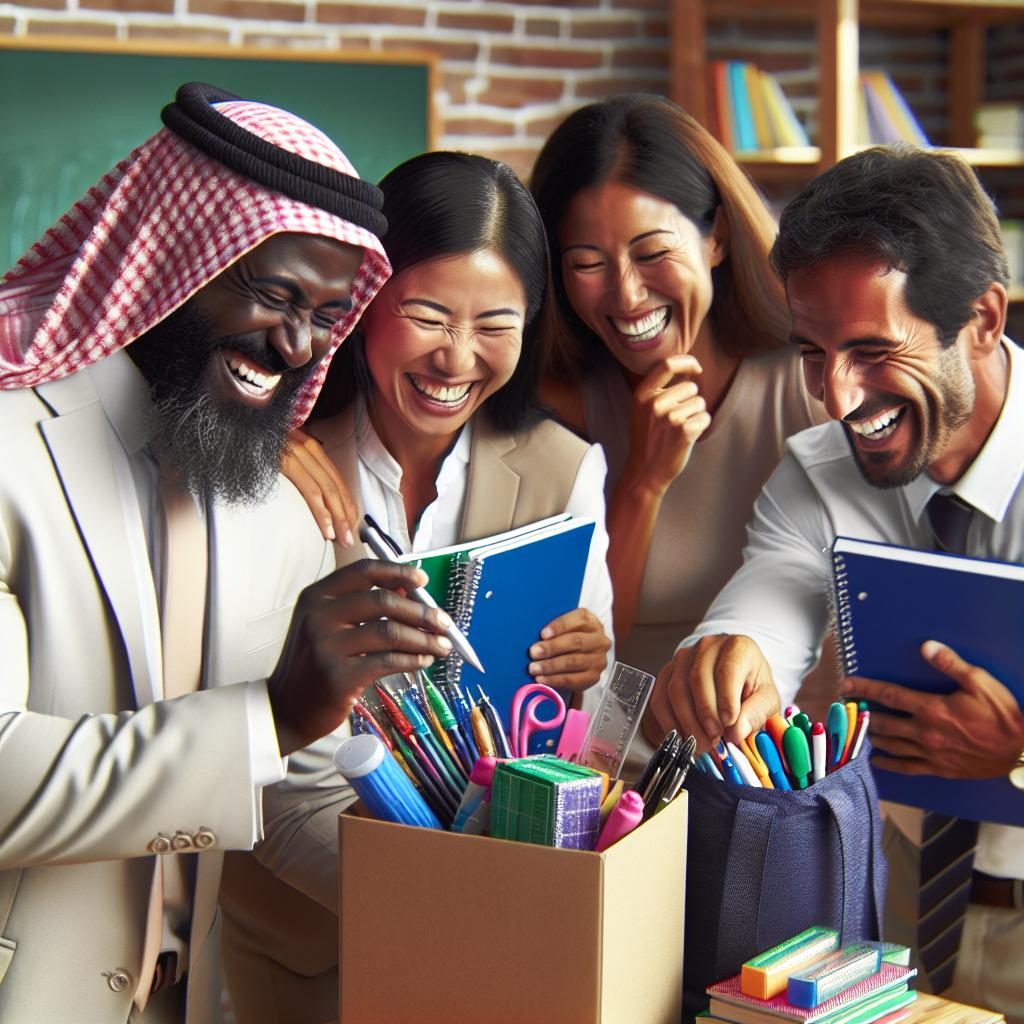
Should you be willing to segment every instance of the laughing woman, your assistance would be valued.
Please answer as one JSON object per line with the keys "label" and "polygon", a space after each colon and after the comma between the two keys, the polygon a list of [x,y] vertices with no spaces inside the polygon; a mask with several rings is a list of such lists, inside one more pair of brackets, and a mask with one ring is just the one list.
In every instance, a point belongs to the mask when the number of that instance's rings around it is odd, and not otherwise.
{"label": "laughing woman", "polygon": [[[324,457],[347,483],[358,506],[349,522],[368,512],[406,551],[417,552],[470,540],[563,512],[592,517],[597,523],[579,609],[569,609],[545,628],[529,649],[529,670],[536,679],[557,686],[583,690],[598,681],[607,663],[611,632],[611,587],[605,561],[604,458],[600,446],[587,444],[541,413],[534,399],[540,357],[533,325],[547,281],[547,251],[543,223],[527,190],[506,165],[468,154],[437,152],[412,158],[380,181],[389,227],[383,241],[395,273],[365,313],[354,339],[340,351],[310,429],[323,450],[297,439],[284,470],[316,508],[333,486],[324,480]],[[338,565],[363,556],[362,547],[337,545]]]}

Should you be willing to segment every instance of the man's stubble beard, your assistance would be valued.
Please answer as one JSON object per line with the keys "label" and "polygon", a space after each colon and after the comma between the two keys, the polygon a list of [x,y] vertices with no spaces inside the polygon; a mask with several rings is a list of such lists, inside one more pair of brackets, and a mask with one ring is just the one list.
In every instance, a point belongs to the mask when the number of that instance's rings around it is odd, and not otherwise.
{"label": "man's stubble beard", "polygon": [[[128,351],[147,380],[153,400],[149,436],[157,458],[177,471],[183,483],[203,504],[213,501],[232,506],[256,506],[266,499],[276,481],[297,394],[314,369],[314,362],[297,369],[289,368],[276,350],[250,336],[217,337],[206,317],[186,303],[129,346]],[[215,360],[229,347],[247,355],[281,379],[268,403],[254,408],[217,393]]]}

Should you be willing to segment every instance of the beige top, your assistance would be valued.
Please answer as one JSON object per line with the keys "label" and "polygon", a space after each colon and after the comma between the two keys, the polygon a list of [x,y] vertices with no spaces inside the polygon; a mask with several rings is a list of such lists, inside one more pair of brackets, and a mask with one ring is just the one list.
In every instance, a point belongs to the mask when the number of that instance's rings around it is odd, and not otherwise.
{"label": "beige top", "polygon": [[[823,407],[806,395],[797,350],[787,348],[743,359],[707,433],[698,441],[686,467],[666,492],[657,520],[639,596],[634,626],[628,637],[616,639],[618,660],[655,674],[671,658],[679,642],[693,630],[724,583],[741,564],[746,528],[755,498],[780,459],[787,436],[828,419]],[[631,393],[617,363],[608,358],[583,381],[584,414],[590,439],[603,445],[608,464],[607,494],[620,475],[628,452]]]}

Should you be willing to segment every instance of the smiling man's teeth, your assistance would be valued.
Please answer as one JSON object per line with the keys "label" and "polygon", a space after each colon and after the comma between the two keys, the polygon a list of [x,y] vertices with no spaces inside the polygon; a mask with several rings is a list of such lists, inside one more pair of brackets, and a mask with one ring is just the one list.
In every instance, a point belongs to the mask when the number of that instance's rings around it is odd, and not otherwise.
{"label": "smiling man's teeth", "polygon": [[872,439],[879,439],[887,436],[892,433],[903,409],[891,409],[872,419],[849,423],[850,428],[856,433],[864,437]]}
{"label": "smiling man's teeth", "polygon": [[669,314],[668,307],[661,307],[639,318],[631,320],[626,320],[614,317],[610,318],[614,327],[619,333],[628,337],[631,342],[640,342],[649,340],[657,335],[667,323]]}
{"label": "smiling man's teeth", "polygon": [[410,375],[410,380],[415,389],[425,396],[438,403],[456,405],[464,400],[472,387],[472,382],[455,385],[435,385]]}
{"label": "smiling man's teeth", "polygon": [[272,375],[264,373],[246,362],[236,357],[230,357],[228,361],[229,367],[238,378],[262,390],[273,390],[281,380],[281,375]]}

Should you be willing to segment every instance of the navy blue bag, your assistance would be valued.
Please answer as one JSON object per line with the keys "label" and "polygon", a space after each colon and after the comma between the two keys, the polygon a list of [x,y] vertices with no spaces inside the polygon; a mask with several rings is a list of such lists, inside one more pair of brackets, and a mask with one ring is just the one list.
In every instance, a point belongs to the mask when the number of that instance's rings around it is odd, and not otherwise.
{"label": "navy blue bag", "polygon": [[688,1022],[708,1004],[705,990],[709,985],[739,973],[743,961],[815,924],[838,928],[843,942],[880,939],[887,870],[882,850],[877,794],[869,763],[870,748],[866,742],[858,758],[804,790],[789,792],[729,784],[691,770],[686,781],[689,798],[684,956],[684,1019]]}

